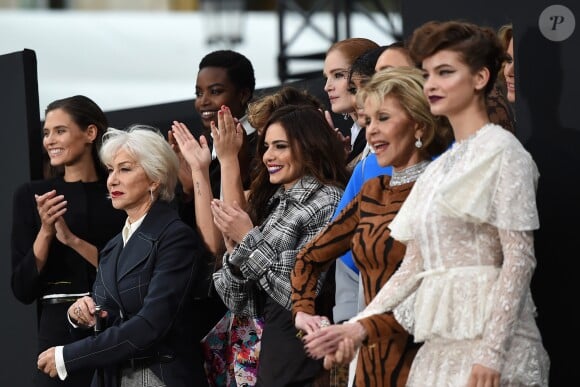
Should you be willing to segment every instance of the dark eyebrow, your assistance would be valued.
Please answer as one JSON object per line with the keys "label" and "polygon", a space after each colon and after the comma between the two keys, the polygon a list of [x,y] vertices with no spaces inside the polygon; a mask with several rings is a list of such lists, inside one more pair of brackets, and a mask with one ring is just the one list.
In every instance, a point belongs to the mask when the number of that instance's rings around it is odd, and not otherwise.
{"label": "dark eyebrow", "polygon": [[[286,144],[290,143],[286,140],[274,140],[271,144],[271,145],[282,144]],[[264,143],[265,145],[269,145],[269,143],[265,141]]]}
{"label": "dark eyebrow", "polygon": [[[225,84],[219,83],[214,83],[209,85],[205,88],[221,87],[225,88],[226,87]],[[196,84],[195,88],[197,89],[201,89],[201,87]]]}

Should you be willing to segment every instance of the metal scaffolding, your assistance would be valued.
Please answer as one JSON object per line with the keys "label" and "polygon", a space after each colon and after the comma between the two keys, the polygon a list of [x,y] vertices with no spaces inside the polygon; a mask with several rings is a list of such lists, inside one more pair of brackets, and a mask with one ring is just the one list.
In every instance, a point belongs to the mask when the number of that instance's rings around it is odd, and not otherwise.
{"label": "metal scaffolding", "polygon": [[[351,37],[351,30],[352,17],[357,13],[363,15],[369,22],[373,24],[388,37],[393,37],[397,40],[401,39],[402,33],[394,21],[394,15],[400,15],[402,0],[370,0],[366,1],[348,0],[320,0],[312,1],[278,0],[277,9],[279,24],[279,38],[278,77],[282,83],[290,80],[315,78],[320,75],[320,70],[295,72],[290,71],[291,63],[298,63],[323,61],[327,49],[334,42]],[[320,51],[308,53],[298,53],[290,54],[291,49],[301,35],[308,29],[314,32],[325,41]],[[325,32],[329,25],[319,25],[314,16],[321,13],[331,13],[331,33]],[[301,20],[300,26],[290,33],[288,32],[287,18],[298,14]]]}

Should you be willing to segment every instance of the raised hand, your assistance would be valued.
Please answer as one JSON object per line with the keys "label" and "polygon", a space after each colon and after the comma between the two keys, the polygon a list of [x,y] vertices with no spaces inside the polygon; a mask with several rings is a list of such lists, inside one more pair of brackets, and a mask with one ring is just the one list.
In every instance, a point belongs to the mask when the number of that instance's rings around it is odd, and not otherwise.
{"label": "raised hand", "polygon": [[168,130],[168,141],[171,147],[177,155],[179,160],[178,178],[182,186],[183,192],[188,195],[193,196],[193,186],[192,173],[191,168],[189,164],[185,159],[182,154],[178,144],[173,134],[172,130]]}
{"label": "raised hand", "polygon": [[185,124],[177,121],[174,121],[171,129],[172,137],[178,145],[180,153],[189,165],[192,171],[192,172],[203,171],[208,169],[211,162],[211,153],[206,139],[202,134],[198,142],[191,133]]}
{"label": "raised hand", "polygon": [[218,114],[218,123],[217,128],[213,120],[211,123],[211,131],[213,139],[213,144],[215,148],[218,159],[222,162],[227,159],[237,159],[239,152],[243,145],[244,135],[244,130],[242,126],[232,115],[230,109],[226,106],[222,106]]}
{"label": "raised hand", "polygon": [[340,132],[339,128],[334,126],[334,121],[333,123],[332,117],[329,111],[325,109],[324,113],[325,117],[331,128],[334,128],[335,133],[340,142],[343,144],[345,152],[345,159],[349,155],[352,149],[351,141],[350,136],[345,136]]}
{"label": "raised hand", "polygon": [[57,195],[56,190],[52,190],[41,195],[35,195],[35,198],[37,206],[37,210],[41,219],[42,224],[41,227],[44,231],[52,235],[56,234],[55,224],[56,220],[66,212],[67,201],[64,199],[64,195]]}

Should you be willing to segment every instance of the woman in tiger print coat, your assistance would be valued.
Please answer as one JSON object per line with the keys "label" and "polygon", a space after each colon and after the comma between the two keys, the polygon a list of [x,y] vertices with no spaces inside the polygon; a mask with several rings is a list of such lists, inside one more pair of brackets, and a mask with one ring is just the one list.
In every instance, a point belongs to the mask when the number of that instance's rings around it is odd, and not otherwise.
{"label": "woman in tiger print coat", "polygon": [[[331,262],[350,248],[361,276],[365,300],[368,304],[397,269],[405,253],[405,246],[391,238],[388,226],[407,197],[417,179],[433,157],[446,149],[451,140],[451,131],[446,121],[433,116],[422,90],[423,78],[419,70],[411,68],[394,68],[378,72],[357,97],[363,102],[367,123],[367,141],[373,148],[381,166],[393,165],[393,176],[378,176],[366,182],[360,192],[330,224],[299,252],[292,275],[292,301],[296,327],[304,333],[305,348],[310,357],[321,358],[336,351],[338,343],[345,337],[365,338],[359,353],[355,379],[356,386],[405,386],[411,363],[419,347],[400,321],[391,313],[373,316],[353,324],[326,326],[321,317],[313,315],[317,280]],[[407,313],[400,315],[401,319],[413,316]]]}

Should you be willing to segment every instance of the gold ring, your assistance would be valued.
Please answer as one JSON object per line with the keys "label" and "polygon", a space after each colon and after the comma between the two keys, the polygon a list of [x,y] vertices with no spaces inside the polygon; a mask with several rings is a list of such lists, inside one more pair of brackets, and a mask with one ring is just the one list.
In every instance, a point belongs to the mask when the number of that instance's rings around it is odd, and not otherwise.
{"label": "gold ring", "polygon": [[78,317],[81,313],[81,308],[78,306],[77,305],[75,309],[75,313]]}

